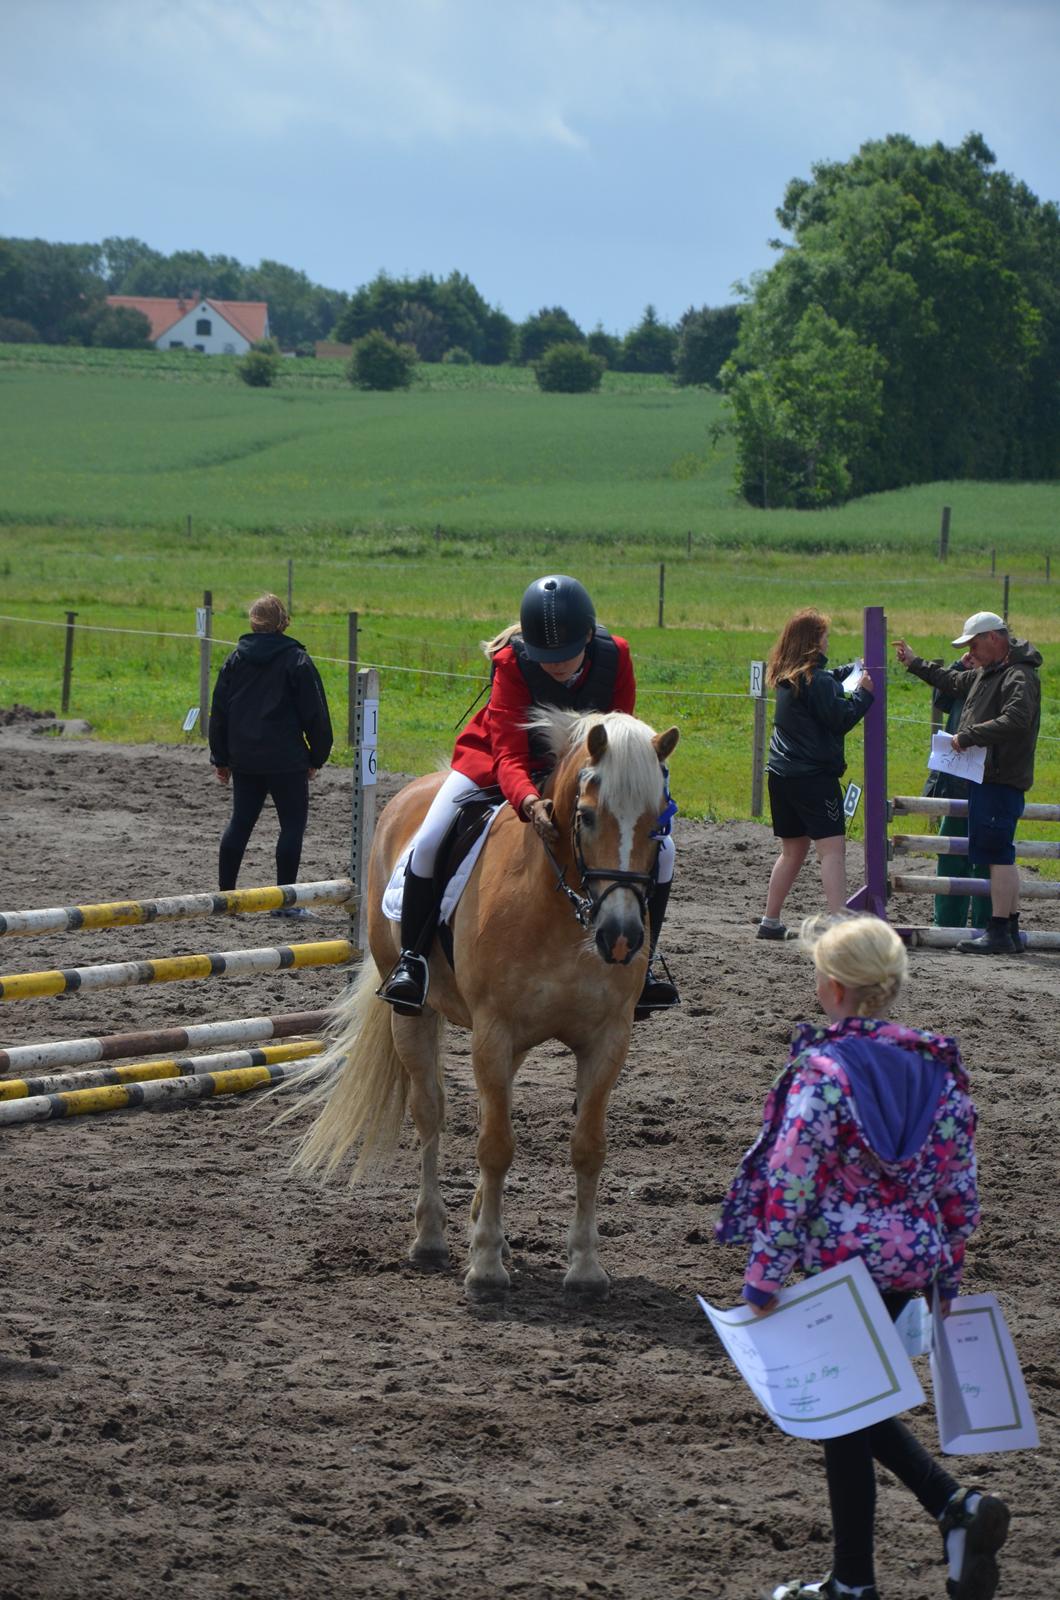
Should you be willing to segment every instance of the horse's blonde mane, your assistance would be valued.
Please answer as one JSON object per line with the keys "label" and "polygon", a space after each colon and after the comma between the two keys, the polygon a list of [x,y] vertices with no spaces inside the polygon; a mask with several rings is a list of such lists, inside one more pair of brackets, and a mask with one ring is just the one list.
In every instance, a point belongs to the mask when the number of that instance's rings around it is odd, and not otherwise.
{"label": "horse's blonde mane", "polygon": [[585,713],[544,706],[535,709],[527,719],[525,726],[543,734],[558,762],[584,742],[593,726],[601,723],[607,731],[608,745],[603,761],[592,769],[598,777],[600,802],[616,814],[639,813],[650,807],[661,809],[664,795],[662,771],[654,744],[655,730],[636,717],[621,712]]}

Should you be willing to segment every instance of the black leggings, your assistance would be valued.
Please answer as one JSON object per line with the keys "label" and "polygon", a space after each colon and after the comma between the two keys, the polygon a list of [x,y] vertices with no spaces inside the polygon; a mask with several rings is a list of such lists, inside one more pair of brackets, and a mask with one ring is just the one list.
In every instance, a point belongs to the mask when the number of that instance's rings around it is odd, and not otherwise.
{"label": "black leggings", "polygon": [[276,849],[276,883],[282,885],[294,883],[297,879],[303,841],[308,818],[308,778],[305,770],[271,774],[252,774],[233,771],[231,777],[233,804],[232,816],[221,839],[219,854],[219,889],[224,890],[234,889],[246,846],[267,798],[272,798],[280,825],[280,831]]}
{"label": "black leggings", "polygon": [[[874,1584],[873,1534],[876,1497],[875,1461],[891,1471],[916,1497],[925,1510],[937,1519],[959,1486],[897,1418],[891,1418],[867,1428],[824,1442],[825,1463],[833,1527],[834,1550],[832,1574],[838,1581],[853,1587]],[[906,1295],[884,1296],[889,1313],[896,1318],[910,1297]]]}

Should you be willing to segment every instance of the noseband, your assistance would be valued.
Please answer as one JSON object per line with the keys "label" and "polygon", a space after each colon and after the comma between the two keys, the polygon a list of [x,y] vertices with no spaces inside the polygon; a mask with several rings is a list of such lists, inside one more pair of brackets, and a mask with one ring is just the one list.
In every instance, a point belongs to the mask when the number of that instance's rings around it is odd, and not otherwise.
{"label": "noseband", "polygon": [[[580,801],[585,774],[583,770],[575,798],[571,828],[572,855],[579,874],[580,893],[566,882],[565,869],[558,861],[547,841],[541,841],[557,878],[556,889],[565,895],[580,925],[588,931],[608,895],[619,889],[629,889],[637,900],[642,920],[647,916],[648,906],[657,885],[658,851],[650,871],[640,872],[615,868],[591,868],[586,864],[582,847]],[[670,831],[670,820],[673,814],[667,788],[668,809],[661,814],[652,836],[657,839]],[[599,894],[594,893],[593,884],[598,880],[606,880],[608,886]]]}

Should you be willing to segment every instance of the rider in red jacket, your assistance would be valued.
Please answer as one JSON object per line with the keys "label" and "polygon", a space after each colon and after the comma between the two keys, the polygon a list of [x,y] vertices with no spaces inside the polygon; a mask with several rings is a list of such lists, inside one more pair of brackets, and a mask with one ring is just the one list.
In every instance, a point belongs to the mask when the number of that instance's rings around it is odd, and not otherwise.
{"label": "rider in red jacket", "polygon": [[[569,576],[552,575],[532,583],[523,595],[519,625],[505,630],[485,647],[493,665],[489,699],[458,736],[448,774],[417,833],[403,888],[400,958],[378,992],[405,1014],[418,1014],[425,1002],[429,979],[427,958],[437,910],[433,874],[438,849],[455,817],[457,805],[480,789],[497,786],[521,819],[530,823],[548,844],[557,841],[550,800],[542,798],[538,787],[553,763],[552,753],[541,737],[524,726],[528,713],[539,704],[574,710],[633,713],[637,691],[628,643],[597,624],[593,604],[583,585]],[[674,861],[672,836],[660,840],[657,884],[651,904],[652,933],[648,972],[639,1006],[657,1010],[679,1003],[673,983],[655,977],[651,966],[670,891]]]}

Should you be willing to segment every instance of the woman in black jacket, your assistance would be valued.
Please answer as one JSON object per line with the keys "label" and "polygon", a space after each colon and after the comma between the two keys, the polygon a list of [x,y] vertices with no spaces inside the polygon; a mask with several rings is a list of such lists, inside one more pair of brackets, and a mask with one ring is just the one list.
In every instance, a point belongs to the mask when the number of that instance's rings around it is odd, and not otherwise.
{"label": "woman in black jacket", "polygon": [[[219,855],[219,888],[234,889],[245,849],[266,799],[272,797],[281,827],[276,849],[276,882],[282,886],[296,882],[308,813],[308,783],[328,759],[333,743],[329,712],[320,675],[302,644],[284,634],[290,620],[281,599],[266,593],[248,609],[252,632],[243,635],[221,668],[213,694],[209,730],[210,756],[220,783],[232,782],[233,815],[222,837]],[[306,916],[303,908],[289,907],[276,915]]]}
{"label": "woman in black jacket", "polygon": [[827,662],[829,618],[809,608],[790,618],[769,657],[766,680],[776,691],[775,720],[766,768],[773,830],[780,843],[780,853],[770,876],[765,914],[756,933],[758,938],[783,939],[787,932],[779,917],[785,900],[807,856],[811,840],[815,843],[827,907],[832,913],[843,911],[846,899],[845,822],[840,777],[845,769],[844,736],[866,713],[873,700],[872,679],[863,671],[851,696],[845,696],[841,685],[851,668],[828,669]]}

